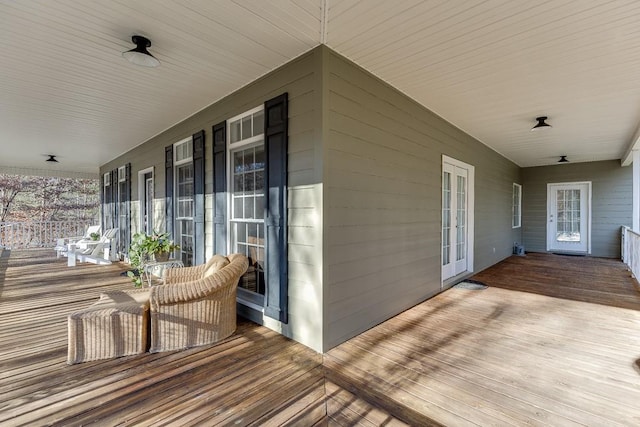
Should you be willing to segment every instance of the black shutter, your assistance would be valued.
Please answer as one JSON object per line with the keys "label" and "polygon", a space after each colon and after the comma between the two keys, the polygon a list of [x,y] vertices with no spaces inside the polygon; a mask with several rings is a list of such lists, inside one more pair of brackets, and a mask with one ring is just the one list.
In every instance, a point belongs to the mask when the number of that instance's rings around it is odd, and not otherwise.
{"label": "black shutter", "polygon": [[205,181],[205,136],[204,129],[192,136],[193,146],[194,189],[194,245],[193,264],[198,265],[205,263],[205,231],[204,227],[205,207],[204,199]]}
{"label": "black shutter", "polygon": [[288,93],[265,102],[265,145],[266,163],[265,167],[266,243],[266,275],[267,291],[265,297],[265,314],[284,323],[288,323],[288,291],[287,268],[287,157],[288,135]]}
{"label": "black shutter", "polygon": [[110,203],[111,221],[109,228],[118,228],[118,170],[117,168],[111,171],[111,183],[110,187],[111,193]]}
{"label": "black shutter", "polygon": [[128,253],[131,238],[130,234],[131,222],[131,164],[127,163],[125,166],[125,173],[124,192],[123,196],[124,200],[125,217],[123,223],[124,221],[124,230],[120,230],[121,242],[120,242],[122,249],[123,253]]}
{"label": "black shutter", "polygon": [[173,240],[173,189],[174,191],[173,182],[173,145],[165,146],[165,225],[166,231]]}
{"label": "black shutter", "polygon": [[227,206],[226,193],[227,189],[226,178],[226,120],[213,126],[213,189],[215,198],[214,229],[214,250],[215,254],[226,254],[227,248],[226,221]]}
{"label": "black shutter", "polygon": [[100,196],[101,212],[101,216],[100,221],[101,229],[104,231],[106,228],[105,214],[107,206],[106,205],[106,199],[104,183],[104,174],[102,174],[100,180]]}

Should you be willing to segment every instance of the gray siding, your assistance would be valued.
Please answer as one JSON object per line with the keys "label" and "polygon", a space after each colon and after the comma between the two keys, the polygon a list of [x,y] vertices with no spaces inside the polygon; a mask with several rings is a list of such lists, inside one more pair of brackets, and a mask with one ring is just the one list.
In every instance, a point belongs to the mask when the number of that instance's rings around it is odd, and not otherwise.
{"label": "gray siding", "polygon": [[523,235],[526,251],[546,252],[547,184],[551,183],[592,181],[592,215],[591,244],[593,256],[620,258],[620,225],[631,225],[632,217],[632,167],[621,167],[619,160],[557,165],[522,169],[523,185]]}
{"label": "gray siding", "polygon": [[520,183],[520,168],[378,79],[327,48],[323,48],[325,57],[326,86],[323,128],[325,157],[324,173],[325,275],[325,350],[330,348],[440,291],[441,282],[441,166],[443,154],[475,166],[475,271],[481,270],[510,255],[514,241],[520,241],[520,230],[511,228],[512,182]]}
{"label": "gray siding", "polygon": [[[132,165],[132,199],[138,201],[138,171],[153,166],[157,204],[161,221],[155,228],[164,229],[164,200],[165,190],[164,147],[190,136],[201,129],[205,130],[206,180],[205,186],[206,202],[205,228],[206,232],[206,257],[213,255],[213,205],[212,126],[262,104],[267,100],[285,92],[289,92],[289,155],[288,176],[289,194],[288,229],[289,253],[289,324],[285,325],[268,318],[261,319],[268,326],[318,351],[322,351],[322,206],[322,158],[320,126],[321,114],[321,78],[320,50],[315,50],[293,61],[208,107],[102,167],[101,173],[130,161]],[[137,216],[138,206],[135,202],[135,211]]]}

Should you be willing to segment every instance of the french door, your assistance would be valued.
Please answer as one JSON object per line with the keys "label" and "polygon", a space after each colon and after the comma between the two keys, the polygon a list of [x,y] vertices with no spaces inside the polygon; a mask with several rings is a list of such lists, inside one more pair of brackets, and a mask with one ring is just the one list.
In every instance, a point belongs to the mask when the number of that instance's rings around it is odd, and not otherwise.
{"label": "french door", "polygon": [[442,198],[442,281],[462,273],[473,270],[473,194],[474,167],[443,155]]}
{"label": "french door", "polygon": [[591,182],[578,182],[574,183],[568,183],[548,184],[547,207],[548,212],[547,231],[547,250],[561,252],[590,253]]}

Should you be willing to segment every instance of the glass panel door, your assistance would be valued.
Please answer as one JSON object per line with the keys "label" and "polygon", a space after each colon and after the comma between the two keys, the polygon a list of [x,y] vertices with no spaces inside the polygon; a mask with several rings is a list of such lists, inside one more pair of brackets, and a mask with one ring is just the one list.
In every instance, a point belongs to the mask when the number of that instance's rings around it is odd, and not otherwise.
{"label": "glass panel door", "polygon": [[590,183],[567,183],[563,184],[548,184],[548,215],[547,238],[547,250],[562,252],[589,252],[589,247]]}
{"label": "glass panel door", "polygon": [[469,270],[471,265],[470,240],[472,231],[470,229],[470,210],[472,206],[470,202],[470,195],[472,190],[470,187],[472,180],[468,177],[473,167],[452,159],[451,163],[443,160],[442,194],[442,281]]}
{"label": "glass panel door", "polygon": [[451,232],[451,172],[446,169],[443,173],[443,199],[442,203],[443,207],[442,212],[442,265],[446,266],[450,264]]}

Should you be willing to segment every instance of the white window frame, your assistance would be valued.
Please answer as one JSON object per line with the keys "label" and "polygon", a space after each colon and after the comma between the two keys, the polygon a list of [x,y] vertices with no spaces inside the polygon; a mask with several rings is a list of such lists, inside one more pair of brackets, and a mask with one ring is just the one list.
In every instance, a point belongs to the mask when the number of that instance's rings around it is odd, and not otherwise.
{"label": "white window frame", "polygon": [[111,182],[111,176],[110,172],[108,172],[103,175],[103,186],[106,187],[110,186]]}
{"label": "white window frame", "polygon": [[[512,229],[520,228],[522,224],[522,185],[513,182],[512,205]],[[518,212],[517,217],[515,211],[517,206]],[[515,202],[516,196],[517,194],[517,205]],[[517,219],[517,225],[516,222],[516,217]]]}
{"label": "white window frame", "polygon": [[[232,190],[233,188],[233,172],[232,165],[234,152],[244,150],[256,146],[260,144],[265,145],[265,136],[264,131],[257,135],[244,139],[235,142],[231,142],[231,124],[236,121],[259,112],[264,111],[264,106],[261,105],[233,117],[227,120],[227,128],[228,142],[226,148],[226,155],[227,203],[226,228],[228,231],[226,244],[228,253],[232,252],[232,242],[237,237],[231,235],[233,229],[232,224],[235,221],[233,209],[234,207]],[[244,304],[258,310],[263,310],[264,303],[262,300],[265,296],[258,294],[254,294],[239,287],[238,290],[238,299]],[[263,232],[266,232],[266,222],[264,218],[261,219],[241,219],[247,223],[263,224]],[[263,250],[266,257],[266,245],[264,245]]]}
{"label": "white window frame", "polygon": [[[177,156],[178,152],[177,147],[183,144],[192,142],[193,138],[191,137],[187,137],[173,144],[173,172],[174,176],[173,183],[174,187],[173,198],[173,207],[174,213],[173,217],[174,239],[176,243],[180,244],[181,238],[177,233],[179,231],[177,224],[178,220],[184,220],[189,218],[193,221],[194,217],[179,217],[178,214],[179,209],[178,206],[178,181],[179,177],[177,171],[178,167],[187,164],[193,164],[193,149],[190,157],[185,158],[178,161]],[[178,258],[182,259],[182,248],[178,250],[179,254]],[[195,194],[192,201],[195,205]],[[194,240],[193,244],[195,245],[195,236],[193,236]]]}
{"label": "white window frame", "polygon": [[[264,106],[259,106],[231,118],[227,122],[227,127],[226,131],[229,136],[229,142],[226,148],[226,156],[227,162],[226,167],[227,191],[227,230],[232,230],[231,225],[233,217],[233,197],[231,192],[233,175],[232,164],[232,156],[234,152],[252,147],[261,141],[264,146],[264,132],[258,135],[232,143],[230,138],[231,132],[231,123],[264,110]],[[231,245],[231,239],[229,235],[226,242],[228,254],[232,250]],[[246,220],[247,222],[265,223],[264,219]]]}
{"label": "white window frame", "polygon": [[122,166],[118,168],[118,182],[125,182],[126,180],[126,166]]}
{"label": "white window frame", "polygon": [[[138,190],[139,212],[139,220],[138,231],[145,231],[144,226],[144,206],[142,206],[143,195],[147,194],[146,193],[146,182],[144,178],[146,174],[151,173],[151,178],[153,181],[155,188],[155,176],[154,167],[151,167],[138,171]],[[152,201],[152,205],[154,208],[151,213],[152,217],[152,226],[150,231],[153,231],[154,218],[155,210],[154,201]]]}

